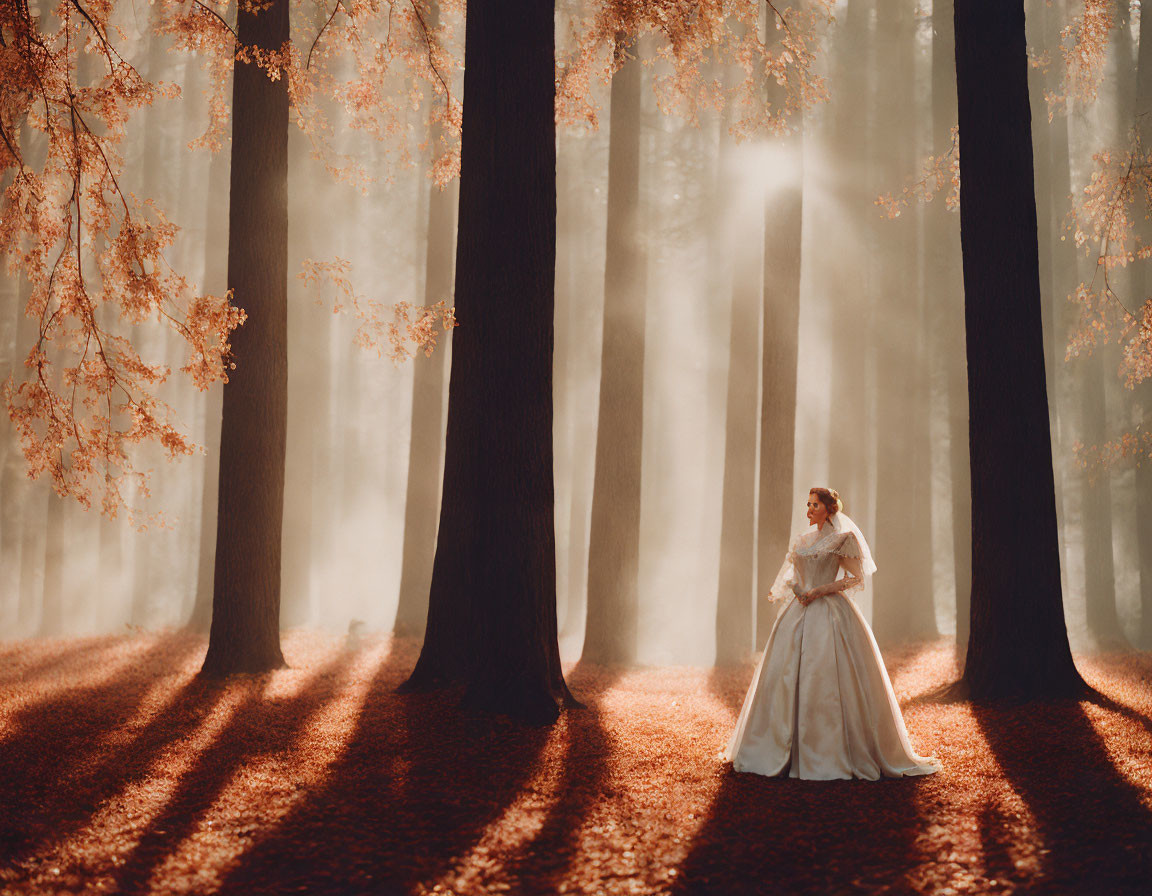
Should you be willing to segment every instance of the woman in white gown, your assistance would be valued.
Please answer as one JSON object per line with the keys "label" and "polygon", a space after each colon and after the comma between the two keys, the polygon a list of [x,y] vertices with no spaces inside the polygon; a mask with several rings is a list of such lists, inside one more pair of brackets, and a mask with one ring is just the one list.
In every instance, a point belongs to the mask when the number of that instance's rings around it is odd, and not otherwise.
{"label": "woman in white gown", "polygon": [[795,538],[769,598],[787,601],[771,632],[724,756],[736,771],[822,780],[930,774],[940,769],[938,760],[917,755],[912,747],[880,653],[867,621],[845,592],[861,585],[876,568],[862,533],[843,512],[839,496],[831,489],[815,488],[809,494],[807,516],[813,527]]}

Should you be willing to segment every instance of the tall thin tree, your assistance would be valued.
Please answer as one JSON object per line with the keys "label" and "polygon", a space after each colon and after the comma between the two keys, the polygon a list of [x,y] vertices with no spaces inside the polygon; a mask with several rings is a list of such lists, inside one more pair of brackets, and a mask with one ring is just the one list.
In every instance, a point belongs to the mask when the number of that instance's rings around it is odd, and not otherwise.
{"label": "tall thin tree", "polygon": [[[746,661],[754,649],[757,605],[754,594],[755,562],[757,437],[760,322],[763,291],[761,278],[762,260],[759,232],[744,235],[733,248],[732,305],[729,338],[719,580],[718,585],[716,627],[716,660],[718,664]],[[720,140],[729,139],[723,132]]]}
{"label": "tall thin tree", "polygon": [[[1152,458],[1145,457],[1136,467],[1135,477],[1137,546],[1140,577],[1140,595],[1141,617],[1140,642],[1143,649],[1152,649]],[[1143,9],[1140,17],[1134,119],[1141,145],[1145,150],[1152,145],[1152,13]],[[1152,276],[1146,263],[1136,268],[1132,279],[1137,305],[1152,298]],[[1137,386],[1139,410],[1144,427],[1152,427],[1152,379],[1147,379]],[[1152,244],[1152,224],[1147,217],[1139,216],[1137,222],[1142,245]]]}
{"label": "tall thin tree", "polygon": [[[400,588],[395,627],[397,633],[421,636],[424,630],[436,543],[436,524],[439,505],[444,432],[443,388],[446,372],[445,351],[442,347],[429,358],[417,357],[413,372],[413,397]],[[455,179],[445,186],[429,183],[425,264],[425,305],[431,305],[451,297],[459,182]],[[425,163],[431,165],[433,148],[440,145],[443,126],[434,124]],[[439,23],[439,6],[435,3],[429,16],[428,27],[433,30]],[[428,103],[436,102],[430,88],[425,91]]]}
{"label": "tall thin tree", "polygon": [[629,663],[635,658],[639,599],[639,564],[646,276],[646,256],[639,241],[641,69],[639,58],[627,56],[628,36],[617,35],[618,68],[612,78],[611,95],[603,347],[588,560],[588,591],[583,659],[593,662]]}
{"label": "tall thin tree", "polygon": [[958,105],[961,146],[961,231],[965,293],[973,515],[971,628],[962,685],[974,699],[1059,697],[1081,693],[1085,686],[1072,660],[1064,621],[1044,361],[1024,10],[1022,0],[955,0],[955,30]]}
{"label": "tall thin tree", "polygon": [[761,383],[759,417],[759,483],[756,538],[757,592],[755,644],[758,650],[765,646],[778,606],[762,597],[771,587],[789,546],[793,504],[797,498],[793,491],[803,217],[804,139],[802,115],[797,115],[793,133],[773,139],[780,153],[774,164],[778,178],[773,180],[775,187],[764,198],[764,235],[761,328]]}
{"label": "tall thin tree", "polygon": [[[877,277],[876,438],[877,442],[875,546],[879,557],[888,559],[876,581],[873,611],[873,628],[880,643],[934,637],[937,632],[932,587],[932,514],[925,326],[921,325],[923,293],[918,284],[918,265],[910,260],[920,258],[923,209],[917,204],[898,220],[886,222],[881,239],[899,261],[882,265]],[[887,182],[898,182],[915,164],[918,116],[906,114],[916,104],[916,25],[913,10],[902,4],[880,3],[877,16],[879,58],[884,60],[877,75],[880,96],[885,99],[878,111],[879,146],[883,160],[878,167]],[[833,438],[855,443],[854,434],[836,428]],[[849,503],[863,498],[848,494]]]}
{"label": "tall thin tree", "polygon": [[[1098,645],[1103,648],[1122,649],[1129,647],[1118,613],[1113,538],[1114,523],[1111,490],[1112,472],[1105,468],[1085,470],[1082,474],[1081,525],[1084,550],[1086,616],[1089,629]],[[1114,369],[1120,352],[1106,341],[1088,356],[1077,361],[1081,382],[1081,440],[1088,444],[1102,444],[1108,437],[1108,389],[1106,378]],[[1135,63],[1131,51],[1131,30],[1127,4],[1117,4],[1108,50],[1113,62],[1115,107],[1113,111],[1113,127],[1108,130],[1108,143],[1117,146],[1126,146],[1131,128],[1135,89]],[[1133,283],[1131,268],[1113,268],[1109,275],[1110,284],[1122,295],[1130,295]],[[1086,272],[1086,280],[1097,274],[1098,266],[1084,257],[1094,270]]]}
{"label": "tall thin tree", "polygon": [[[962,655],[967,646],[971,585],[971,495],[967,416],[967,387],[963,327],[963,286],[960,265],[959,219],[938,201],[926,214],[926,257],[935,284],[932,297],[934,316],[933,336],[938,361],[942,364],[947,398],[949,443],[948,460],[951,483],[951,510],[956,637],[957,652]],[[934,152],[941,153],[951,145],[952,129],[957,122],[953,0],[936,0],[933,5],[932,84],[932,144]]]}
{"label": "tall thin tree", "polygon": [[[876,66],[872,63],[879,34],[875,21],[876,0],[850,0],[836,33],[836,78],[845,88],[843,97],[834,97],[835,109],[831,130],[833,151],[846,154],[842,164],[862,170],[864,177],[846,180],[843,187],[854,200],[847,204],[843,218],[849,226],[850,250],[839,255],[831,268],[830,297],[835,303],[829,326],[832,346],[828,361],[830,385],[830,431],[865,434],[868,430],[868,395],[872,388],[867,349],[871,324],[876,267],[875,230],[881,224],[869,199],[862,196],[857,181],[872,183],[877,180],[879,129],[874,110],[877,93]],[[829,483],[847,496],[857,519],[866,519],[869,454],[856,439],[834,438],[829,440]],[[789,494],[789,504],[797,499]]]}

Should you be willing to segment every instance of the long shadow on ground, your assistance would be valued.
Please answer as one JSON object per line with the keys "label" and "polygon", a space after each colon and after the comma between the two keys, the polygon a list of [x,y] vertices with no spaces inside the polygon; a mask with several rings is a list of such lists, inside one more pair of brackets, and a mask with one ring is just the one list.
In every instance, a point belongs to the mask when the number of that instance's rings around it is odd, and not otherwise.
{"label": "long shadow on ground", "polygon": [[310,676],[306,684],[293,696],[280,700],[270,700],[264,692],[269,676],[254,676],[246,682],[241,701],[232,711],[223,728],[197,757],[192,767],[180,777],[179,784],[161,812],[153,819],[135,847],[112,876],[112,890],[121,893],[149,892],[151,874],[196,830],[233,778],[246,764],[278,751],[288,751],[342,687],[354,657],[351,651],[343,651]]}
{"label": "long shadow on ground", "polygon": [[[1008,780],[1032,813],[1044,858],[1039,875],[1029,882],[1051,893],[1147,893],[1152,876],[1152,814],[1144,803],[1140,791],[1116,769],[1082,702],[1063,701],[1023,706],[972,706],[975,719]],[[984,820],[986,860],[991,871],[1011,880],[1015,870],[1007,855],[1006,842],[1011,837],[1004,819],[990,816]],[[1104,696],[1095,702],[1108,709],[1118,706]],[[1090,825],[1085,819],[1109,819],[1108,825]],[[1147,726],[1148,720],[1124,706],[1125,715],[1136,716]]]}
{"label": "long shadow on ground", "polygon": [[609,784],[608,754],[612,748],[611,738],[603,724],[599,697],[607,691],[619,675],[620,669],[590,668],[582,664],[577,666],[568,677],[569,687],[585,701],[585,708],[566,711],[560,720],[565,727],[565,748],[560,779],[556,785],[557,798],[550,808],[540,829],[521,850],[516,862],[512,891],[525,894],[553,894],[559,892],[561,883],[569,876],[582,857],[583,845],[579,837],[581,824],[604,797]]}
{"label": "long shadow on ground", "polygon": [[[395,694],[415,660],[415,650],[398,640],[375,676],[346,752],[331,768],[326,785],[308,796],[275,828],[242,855],[219,888],[226,893],[406,893],[442,879],[450,880],[493,825],[523,829],[522,841],[494,872],[520,893],[552,893],[580,851],[574,837],[581,818],[601,795],[607,739],[595,708],[566,712],[556,729],[529,728],[502,718],[459,713],[459,693]],[[566,737],[564,767],[560,782],[533,782],[549,739]],[[514,809],[515,819],[503,818],[519,799],[539,789],[558,794],[554,803],[547,798]]]}
{"label": "long shadow on ground", "polygon": [[[88,824],[99,805],[148,773],[149,766],[163,748],[193,728],[214,702],[214,692],[194,679],[179,687],[147,721],[139,721],[155,679],[133,674],[128,668],[96,685],[78,686],[23,707],[8,720],[0,760],[0,847],[10,868],[45,847],[62,841]],[[157,675],[180,668],[181,663],[202,647],[202,641],[182,634],[159,638],[154,645],[130,663],[133,669],[156,666]]]}

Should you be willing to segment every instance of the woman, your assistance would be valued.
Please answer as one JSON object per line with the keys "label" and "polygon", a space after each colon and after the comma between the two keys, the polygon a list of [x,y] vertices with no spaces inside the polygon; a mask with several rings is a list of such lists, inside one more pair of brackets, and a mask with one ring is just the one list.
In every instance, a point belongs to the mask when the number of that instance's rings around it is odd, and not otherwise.
{"label": "woman", "polygon": [[916,755],[912,747],[880,653],[868,624],[846,591],[859,587],[876,568],[862,533],[843,512],[843,505],[834,489],[813,488],[808,497],[807,516],[813,526],[794,540],[769,598],[788,601],[772,629],[724,757],[739,771],[819,780],[931,774],[940,768],[937,760]]}

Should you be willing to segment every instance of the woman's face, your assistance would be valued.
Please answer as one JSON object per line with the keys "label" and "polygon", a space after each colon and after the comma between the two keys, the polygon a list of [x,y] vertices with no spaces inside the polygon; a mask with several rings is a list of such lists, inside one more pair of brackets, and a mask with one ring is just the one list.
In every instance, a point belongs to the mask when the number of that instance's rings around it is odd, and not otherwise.
{"label": "woman's face", "polygon": [[810,523],[821,528],[827,520],[829,515],[827,509],[815,493],[810,493],[807,504],[807,517]]}

